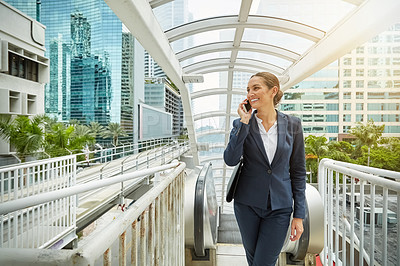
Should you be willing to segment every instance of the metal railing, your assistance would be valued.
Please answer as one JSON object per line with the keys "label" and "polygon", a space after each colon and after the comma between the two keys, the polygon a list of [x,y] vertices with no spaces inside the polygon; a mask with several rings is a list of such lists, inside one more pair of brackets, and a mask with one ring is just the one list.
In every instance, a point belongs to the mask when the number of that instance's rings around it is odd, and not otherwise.
{"label": "metal railing", "polygon": [[324,265],[333,265],[333,262],[343,265],[400,265],[400,225],[398,220],[400,212],[400,173],[391,171],[346,163],[327,159],[320,161],[318,179],[319,191],[322,197],[325,207],[324,219],[325,223],[324,242],[324,249],[320,256]]}
{"label": "metal railing", "polygon": [[[120,164],[113,164],[111,163],[117,160],[117,156],[111,157],[113,156],[112,152],[105,157],[101,157],[90,159],[93,165],[95,160],[104,162],[98,164],[103,166],[99,170],[99,174],[95,178],[103,179],[132,170],[137,170],[141,169],[148,168],[151,163],[158,160],[162,165],[168,161],[167,156],[171,160],[178,157],[190,149],[187,141],[182,140],[168,143],[161,145],[157,142],[147,147],[148,149],[139,153],[135,153],[131,150],[132,154],[136,154],[130,156],[126,152],[124,157],[119,157]],[[83,161],[77,163],[77,168],[84,165],[88,162],[81,162]],[[85,182],[91,180],[79,180],[76,182]],[[94,154],[98,151],[93,151]],[[113,155],[119,155],[117,153]],[[81,154],[77,154],[78,157]],[[114,150],[115,148],[110,149]]]}
{"label": "metal railing", "polygon": [[[153,188],[140,198],[103,230],[97,234],[81,247],[71,250],[53,250],[0,248],[0,264],[5,265],[11,264],[16,265],[53,265],[126,265],[129,259],[131,265],[184,265],[184,204],[183,200],[184,190],[184,172],[186,165],[181,162],[177,167],[177,162],[170,164],[119,176],[115,182],[120,182],[139,174],[143,175],[162,171],[176,166],[172,171],[163,172],[157,179]],[[69,189],[63,189],[62,194],[79,193],[87,189],[90,184],[82,184]],[[0,214],[12,208],[9,204],[5,203],[0,205]],[[94,181],[90,186],[92,190],[95,185],[106,185],[109,180]],[[57,196],[54,192],[48,192],[46,197],[51,199]],[[23,203],[19,199],[18,208],[27,203]]]}
{"label": "metal railing", "polygon": [[[43,248],[48,246],[62,236],[74,231],[76,218],[75,213],[75,197],[64,197],[24,209],[16,209],[0,216],[0,247],[27,248]],[[17,201],[32,197],[48,192],[55,191],[73,186],[76,181],[76,156],[66,156],[30,163],[26,163],[0,169],[0,202],[12,204]]]}
{"label": "metal railing", "polygon": [[[92,173],[81,178],[77,179],[77,169],[76,154],[62,157],[15,165],[8,167],[0,168],[0,203],[11,201],[15,205],[15,200],[40,195],[53,191],[71,187],[77,184],[86,184],[103,180],[107,180],[118,175],[149,168],[155,165],[162,165],[169,162],[178,157],[189,149],[186,141],[175,141],[164,144],[161,140],[153,140],[137,146],[143,151],[133,156],[127,156],[118,160],[109,161],[113,158],[99,158],[107,162],[102,165],[100,169],[92,169]],[[0,216],[0,247],[27,248],[54,248],[58,239],[75,237],[77,219],[76,207],[79,202],[104,188],[98,187],[78,196],[71,196],[60,198],[20,210],[11,211]],[[121,189],[115,192],[123,197],[124,191],[137,183],[139,178],[121,183]]]}
{"label": "metal railing", "polygon": [[123,143],[119,146],[112,147],[108,148],[103,147],[98,144],[95,145],[96,149],[91,151],[76,153],[76,155],[82,159],[78,161],[78,166],[83,166],[81,167],[92,165],[104,163],[117,159],[149,150],[153,150],[158,147],[172,145],[180,143],[187,142],[187,140],[173,140],[169,138],[163,138],[159,139],[152,139],[144,141],[137,143],[129,143],[125,144]]}

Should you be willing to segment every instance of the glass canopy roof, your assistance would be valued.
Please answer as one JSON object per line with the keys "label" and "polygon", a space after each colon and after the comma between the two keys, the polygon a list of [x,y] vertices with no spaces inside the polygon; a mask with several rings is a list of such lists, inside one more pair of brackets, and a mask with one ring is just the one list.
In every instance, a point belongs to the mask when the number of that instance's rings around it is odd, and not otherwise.
{"label": "glass canopy roof", "polygon": [[[395,22],[396,14],[394,10],[399,5],[396,0],[227,0],[140,0],[130,1],[104,0],[108,4],[179,89],[181,93],[192,153],[196,164],[201,164],[212,159],[216,188],[220,195],[219,201],[223,205],[224,189],[231,170],[223,164],[222,153],[228,141],[233,119],[237,117],[236,111],[238,103],[246,97],[246,86],[250,75],[260,71],[268,71],[277,75],[281,82],[281,89],[285,91],[334,61],[347,52],[366,41]],[[185,76],[199,76],[205,78],[203,83],[184,84]],[[198,151],[197,143],[211,143],[209,151]]]}

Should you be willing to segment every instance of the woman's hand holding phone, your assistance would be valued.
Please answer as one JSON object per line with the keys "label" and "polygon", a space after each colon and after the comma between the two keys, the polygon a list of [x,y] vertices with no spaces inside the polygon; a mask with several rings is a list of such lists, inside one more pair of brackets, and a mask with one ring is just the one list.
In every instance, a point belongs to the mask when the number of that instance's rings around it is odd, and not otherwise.
{"label": "woman's hand holding phone", "polygon": [[241,119],[240,121],[243,123],[248,124],[249,121],[251,117],[252,109],[250,104],[248,100],[249,99],[246,99],[240,103],[237,111]]}

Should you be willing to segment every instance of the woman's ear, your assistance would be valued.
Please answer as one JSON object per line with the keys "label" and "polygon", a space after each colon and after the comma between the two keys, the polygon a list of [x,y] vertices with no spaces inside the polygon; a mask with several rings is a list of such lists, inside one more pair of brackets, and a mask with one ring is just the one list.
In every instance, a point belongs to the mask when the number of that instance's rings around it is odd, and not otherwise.
{"label": "woman's ear", "polygon": [[278,89],[279,90],[277,86],[273,86],[272,89],[273,90],[272,93],[274,96],[278,93]]}

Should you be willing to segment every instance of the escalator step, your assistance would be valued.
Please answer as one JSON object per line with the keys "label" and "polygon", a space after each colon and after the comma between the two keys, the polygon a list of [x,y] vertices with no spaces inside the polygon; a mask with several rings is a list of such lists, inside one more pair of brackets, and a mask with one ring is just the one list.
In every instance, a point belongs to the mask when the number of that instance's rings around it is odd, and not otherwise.
{"label": "escalator step", "polygon": [[218,243],[226,243],[237,244],[241,244],[242,242],[239,230],[234,214],[221,214],[220,219],[220,224],[218,230]]}

